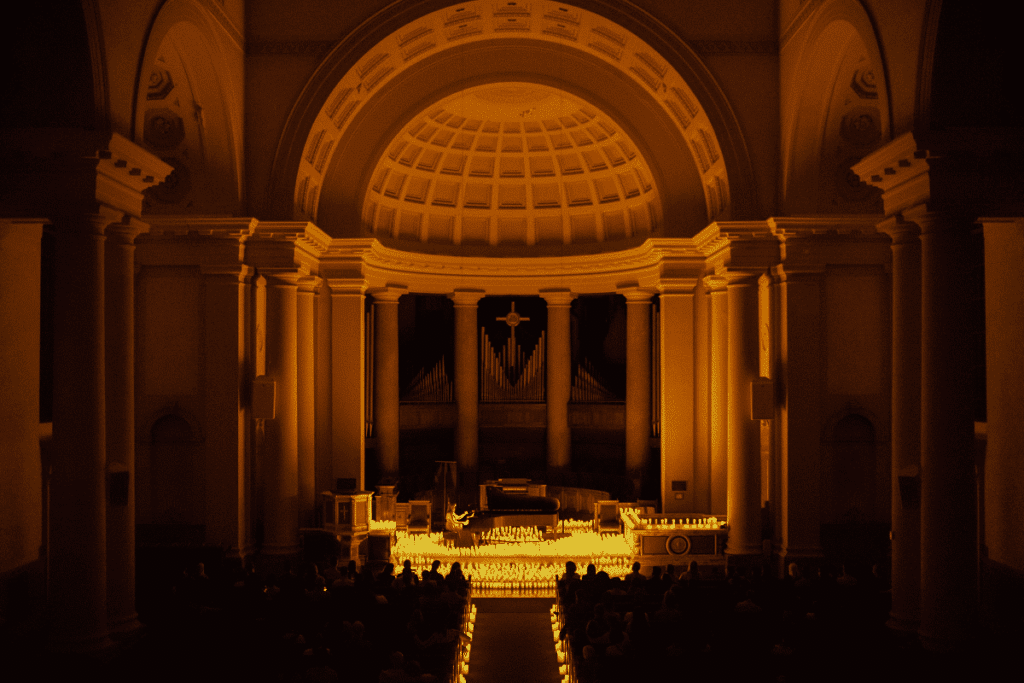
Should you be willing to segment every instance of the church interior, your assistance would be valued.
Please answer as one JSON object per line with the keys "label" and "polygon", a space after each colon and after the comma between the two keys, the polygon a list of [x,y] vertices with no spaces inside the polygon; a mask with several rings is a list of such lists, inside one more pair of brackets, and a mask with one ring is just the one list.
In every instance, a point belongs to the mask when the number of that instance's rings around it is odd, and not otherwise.
{"label": "church interior", "polygon": [[[991,6],[935,0],[356,0],[39,0],[4,21],[0,145],[0,623],[6,655],[131,670],[167,640],[168,592],[182,576],[247,587],[251,577],[284,574],[324,558],[368,572],[407,559],[426,578],[431,558],[477,566],[459,643],[471,641],[479,603],[476,658],[483,664],[497,597],[512,583],[486,574],[487,547],[546,547],[551,564],[514,582],[553,610],[552,680],[594,682],[617,670],[571,637],[571,595],[547,570],[594,561],[616,583],[698,561],[705,581],[792,582],[804,574],[859,580],[882,596],[877,630],[917,664],[1004,650],[1020,636],[1024,595],[1024,276],[1024,118],[1012,99],[1020,61],[1010,20]],[[506,680],[475,673],[462,643],[445,681]],[[428,680],[390,676],[386,651],[351,677],[355,680]],[[703,656],[668,646],[658,663]],[[300,666],[272,680],[320,680]],[[768,659],[804,651],[778,640]],[[774,669],[763,680],[803,680]]]}

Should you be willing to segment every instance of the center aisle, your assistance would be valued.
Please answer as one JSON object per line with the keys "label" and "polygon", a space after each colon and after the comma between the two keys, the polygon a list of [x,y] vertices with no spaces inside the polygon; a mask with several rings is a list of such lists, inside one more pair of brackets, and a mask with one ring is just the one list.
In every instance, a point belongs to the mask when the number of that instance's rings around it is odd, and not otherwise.
{"label": "center aisle", "polygon": [[522,683],[526,681],[533,683],[561,683],[553,640],[549,612],[554,598],[480,598],[473,600],[477,613],[467,683]]}

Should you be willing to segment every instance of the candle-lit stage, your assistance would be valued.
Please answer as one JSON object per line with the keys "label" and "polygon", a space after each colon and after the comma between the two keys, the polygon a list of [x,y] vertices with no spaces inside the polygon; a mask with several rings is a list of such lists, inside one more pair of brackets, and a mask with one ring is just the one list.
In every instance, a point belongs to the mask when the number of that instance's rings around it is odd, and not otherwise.
{"label": "candle-lit stage", "polygon": [[626,535],[594,532],[592,521],[565,520],[558,525],[558,533],[546,534],[533,527],[498,527],[480,533],[474,547],[458,547],[446,542],[443,533],[411,533],[396,530],[390,560],[398,567],[408,558],[417,574],[429,568],[434,560],[441,561],[440,572],[446,576],[453,562],[460,562],[463,573],[471,579],[474,597],[553,597],[557,577],[565,571],[565,562],[574,561],[582,574],[590,562],[612,577],[622,577],[629,573],[634,554],[634,546]]}
{"label": "candle-lit stage", "polygon": [[418,575],[429,568],[434,560],[441,561],[440,572],[446,575],[455,561],[460,562],[464,575],[472,580],[474,595],[481,597],[553,597],[557,577],[563,573],[568,560],[574,561],[581,575],[591,563],[611,577],[625,577],[636,560],[646,566],[673,562],[683,564],[695,558],[707,570],[724,571],[724,556],[720,554],[725,532],[725,522],[713,517],[685,518],[656,515],[642,515],[631,509],[623,509],[621,533],[598,533],[592,521],[561,520],[554,532],[545,532],[536,527],[498,527],[484,530],[474,535],[474,545],[461,547],[441,533],[410,533],[387,523],[371,523],[378,532],[387,529],[392,534],[391,560],[397,568],[407,558]]}

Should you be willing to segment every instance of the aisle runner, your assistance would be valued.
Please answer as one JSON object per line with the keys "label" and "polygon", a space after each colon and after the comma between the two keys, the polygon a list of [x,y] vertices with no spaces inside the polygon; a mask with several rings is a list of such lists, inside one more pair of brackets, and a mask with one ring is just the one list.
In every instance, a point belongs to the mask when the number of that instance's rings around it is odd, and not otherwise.
{"label": "aisle runner", "polygon": [[549,598],[479,598],[472,601],[478,607],[467,683],[561,683],[553,641],[549,611],[553,600]]}

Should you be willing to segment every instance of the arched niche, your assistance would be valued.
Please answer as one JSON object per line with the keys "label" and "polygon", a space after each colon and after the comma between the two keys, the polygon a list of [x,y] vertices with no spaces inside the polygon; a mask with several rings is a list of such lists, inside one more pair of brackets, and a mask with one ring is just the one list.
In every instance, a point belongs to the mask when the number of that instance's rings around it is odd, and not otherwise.
{"label": "arched niche", "polygon": [[885,67],[870,20],[862,7],[851,0],[836,0],[824,4],[808,22],[808,26],[794,40],[800,40],[794,69],[784,76],[783,91],[791,94],[783,103],[782,208],[787,215],[834,213],[873,213],[881,211],[880,193],[859,180],[849,167],[891,139],[890,122],[891,116]]}
{"label": "arched niche", "polygon": [[[360,205],[374,167],[384,147],[416,113],[459,90],[484,84],[511,81],[537,83],[565,90],[607,112],[634,140],[650,162],[665,207],[665,236],[690,236],[714,220],[748,214],[753,182],[745,147],[727,102],[702,64],[677,36],[663,37],[639,25],[620,8],[600,6],[594,12],[561,3],[545,2],[496,4],[470,1],[430,12],[438,3],[415,3],[396,15],[373,17],[332,50],[308,84],[290,116],[275,159],[270,202],[271,214],[284,218],[313,219],[333,237],[360,236]],[[609,17],[630,22],[629,29]]]}
{"label": "arched niche", "polygon": [[171,0],[162,7],[149,33],[139,72],[133,124],[135,141],[174,167],[172,174],[161,184],[146,192],[145,211],[158,214],[203,213],[235,213],[240,209],[242,193],[241,150],[242,86],[238,69],[233,67],[229,53],[233,49],[228,38],[217,38],[223,31],[214,24],[200,4],[187,0]]}
{"label": "arched niche", "polygon": [[877,435],[873,422],[864,416],[856,413],[849,413],[836,421],[828,435],[827,450],[828,461],[824,469],[828,480],[823,500],[828,501],[823,516],[823,521],[836,524],[852,524],[874,521],[881,491],[877,491]]}
{"label": "arched niche", "polygon": [[148,465],[149,523],[179,525],[199,525],[205,522],[205,481],[202,450],[198,436],[190,422],[177,412],[171,412],[160,417],[154,422],[149,431]]}

